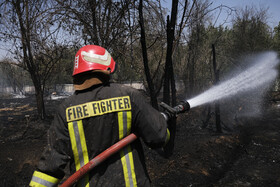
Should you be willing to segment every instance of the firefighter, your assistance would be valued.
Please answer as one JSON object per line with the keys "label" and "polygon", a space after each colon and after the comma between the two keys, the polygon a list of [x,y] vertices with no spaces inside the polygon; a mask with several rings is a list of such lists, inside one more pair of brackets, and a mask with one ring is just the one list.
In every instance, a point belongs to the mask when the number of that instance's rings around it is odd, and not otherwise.
{"label": "firefighter", "polygon": [[[53,122],[48,132],[48,144],[44,151],[30,182],[30,186],[57,186],[65,175],[64,168],[69,162],[71,174],[78,170],[96,156],[131,133],[134,133],[144,141],[149,147],[154,148],[162,147],[168,142],[170,135],[164,115],[163,115],[148,104],[140,93],[136,90],[130,87],[110,82],[110,76],[115,70],[116,64],[108,51],[100,46],[92,45],[88,45],[81,48],[77,53],[75,57],[73,75],[73,82],[75,90],[74,94],[63,102],[58,108]],[[150,186],[150,180],[145,165],[143,150],[139,138],[131,144],[85,175],[78,183],[82,186]]]}

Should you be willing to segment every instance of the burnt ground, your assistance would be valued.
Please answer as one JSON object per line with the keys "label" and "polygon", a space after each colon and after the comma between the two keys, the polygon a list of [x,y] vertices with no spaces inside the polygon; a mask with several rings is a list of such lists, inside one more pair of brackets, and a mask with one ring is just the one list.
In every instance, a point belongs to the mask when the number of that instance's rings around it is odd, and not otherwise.
{"label": "burnt ground", "polygon": [[[174,154],[168,159],[159,156],[156,151],[145,148],[146,152],[146,162],[153,186],[245,186],[280,186],[280,103],[275,102],[271,102],[264,111],[262,116],[250,118],[231,118],[223,120],[223,126],[228,128],[223,130],[223,133],[216,133],[214,128],[213,121],[210,120],[207,126],[203,126],[203,120],[205,117],[200,108],[194,109],[185,114],[180,115],[177,120],[177,133]],[[35,103],[33,98],[26,98],[24,99],[0,99],[0,176],[1,186],[28,186],[30,179],[46,143],[46,132],[50,125],[55,108],[61,101],[46,101],[47,113],[51,115],[44,121],[38,120],[35,116],[36,112]]]}

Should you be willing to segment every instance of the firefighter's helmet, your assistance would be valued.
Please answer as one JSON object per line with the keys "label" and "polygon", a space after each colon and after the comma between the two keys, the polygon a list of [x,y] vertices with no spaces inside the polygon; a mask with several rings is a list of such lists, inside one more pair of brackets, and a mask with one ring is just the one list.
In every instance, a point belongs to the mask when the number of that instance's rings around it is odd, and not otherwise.
{"label": "firefighter's helmet", "polygon": [[73,72],[73,76],[74,76],[81,73],[95,70],[108,71],[112,74],[115,70],[115,62],[108,51],[102,47],[95,45],[87,45],[83,47],[76,53]]}

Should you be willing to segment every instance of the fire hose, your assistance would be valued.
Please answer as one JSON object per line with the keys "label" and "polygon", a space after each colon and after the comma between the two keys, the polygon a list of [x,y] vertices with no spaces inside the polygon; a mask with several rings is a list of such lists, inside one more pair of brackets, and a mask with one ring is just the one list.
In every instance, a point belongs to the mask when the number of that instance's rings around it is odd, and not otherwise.
{"label": "fire hose", "polygon": [[[134,141],[138,138],[134,133],[131,133],[131,134],[127,136],[104,151],[95,157],[77,171],[66,180],[60,187],[70,187],[78,181],[87,173],[100,164],[108,158],[114,154],[118,152],[123,148]],[[183,101],[178,105],[174,107],[172,107],[162,102],[160,104],[161,107],[165,109],[165,114],[166,120],[172,116],[176,115],[180,113],[184,113],[190,109],[190,105],[187,101]]]}

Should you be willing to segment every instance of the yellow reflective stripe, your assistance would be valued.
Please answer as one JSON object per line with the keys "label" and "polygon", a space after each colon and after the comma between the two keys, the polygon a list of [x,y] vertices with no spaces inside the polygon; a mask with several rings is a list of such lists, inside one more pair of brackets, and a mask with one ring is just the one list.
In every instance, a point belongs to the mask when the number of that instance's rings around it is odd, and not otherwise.
{"label": "yellow reflective stripe", "polygon": [[[126,187],[135,186],[137,186],[136,176],[135,171],[133,157],[132,151],[130,145],[129,145],[123,149],[120,153],[124,176]],[[131,111],[123,111],[125,112],[120,112],[118,113],[119,133],[119,139],[121,139],[130,134],[131,130]]]}
{"label": "yellow reflective stripe", "polygon": [[121,161],[123,166],[123,170],[126,186],[126,187],[137,186],[136,176],[135,171],[134,165],[133,156],[130,145],[129,145],[123,149],[120,153],[121,157]]}
{"label": "yellow reflective stripe", "polygon": [[[78,121],[69,122],[68,124],[68,127],[70,138],[72,149],[74,157],[75,164],[76,168],[76,171],[89,162],[88,152],[86,143],[83,125],[82,120],[80,120]],[[87,175],[79,182],[79,186],[89,186],[89,176]]]}
{"label": "yellow reflective stripe", "polygon": [[167,129],[167,133],[164,146],[169,142],[170,138],[170,133],[169,129]]}
{"label": "yellow reflective stripe", "polygon": [[122,163],[124,176],[125,180],[126,186],[130,186],[128,172],[127,167],[128,169],[126,162],[126,160],[123,149],[120,153],[121,157],[121,161]]}
{"label": "yellow reflective stripe", "polygon": [[131,115],[131,111],[127,111],[123,112],[118,112],[118,116],[119,130],[119,139],[121,139],[130,134],[131,130],[131,119],[132,119]]}
{"label": "yellow reflective stripe", "polygon": [[73,151],[74,158],[76,169],[77,170],[81,167],[80,164],[78,152],[76,142],[75,134],[73,126],[73,122],[69,122],[71,123],[68,123],[68,127],[70,138],[71,143],[72,147],[72,151]]}
{"label": "yellow reflective stripe", "polygon": [[131,132],[131,122],[132,118],[131,115],[131,111],[126,111],[128,112],[125,112],[127,116],[127,126],[128,126],[127,130],[127,134],[128,136]]}
{"label": "yellow reflective stripe", "polygon": [[33,181],[32,180],[29,184],[30,187],[49,187],[45,185],[43,185],[41,184]]}
{"label": "yellow reflective stripe", "polygon": [[29,186],[36,187],[52,187],[57,185],[58,184],[60,180],[56,178],[41,172],[37,171],[36,170],[33,174],[31,181],[29,185]]}
{"label": "yellow reflective stripe", "polygon": [[80,120],[86,118],[102,115],[109,113],[117,112],[122,111],[127,111],[131,110],[131,106],[130,97],[128,96],[124,96],[122,97],[118,97],[107,99],[96,101],[85,103],[82,104],[69,107],[66,110],[66,114],[67,122],[75,121]]}
{"label": "yellow reflective stripe", "polygon": [[79,122],[78,120],[79,135],[80,133],[81,144],[83,152],[81,153],[83,153],[84,165],[89,162],[88,152],[86,143],[84,131],[82,121],[81,119]]}
{"label": "yellow reflective stripe", "polygon": [[123,112],[118,112],[118,117],[119,131],[119,138],[120,140],[123,139],[124,135],[123,130]]}
{"label": "yellow reflective stripe", "polygon": [[[129,186],[129,180],[127,167],[126,160],[123,149],[121,152],[120,150],[121,160],[123,167],[124,174],[126,186]],[[119,139],[123,139],[124,135],[123,126],[123,112],[118,112],[118,116],[119,132]]]}
{"label": "yellow reflective stripe", "polygon": [[132,173],[133,186],[137,186],[136,176],[135,172],[134,163],[133,156],[131,148],[131,147],[129,144],[128,149],[129,155],[128,153],[129,157],[129,160],[131,164],[131,172],[132,170],[131,175]]}

